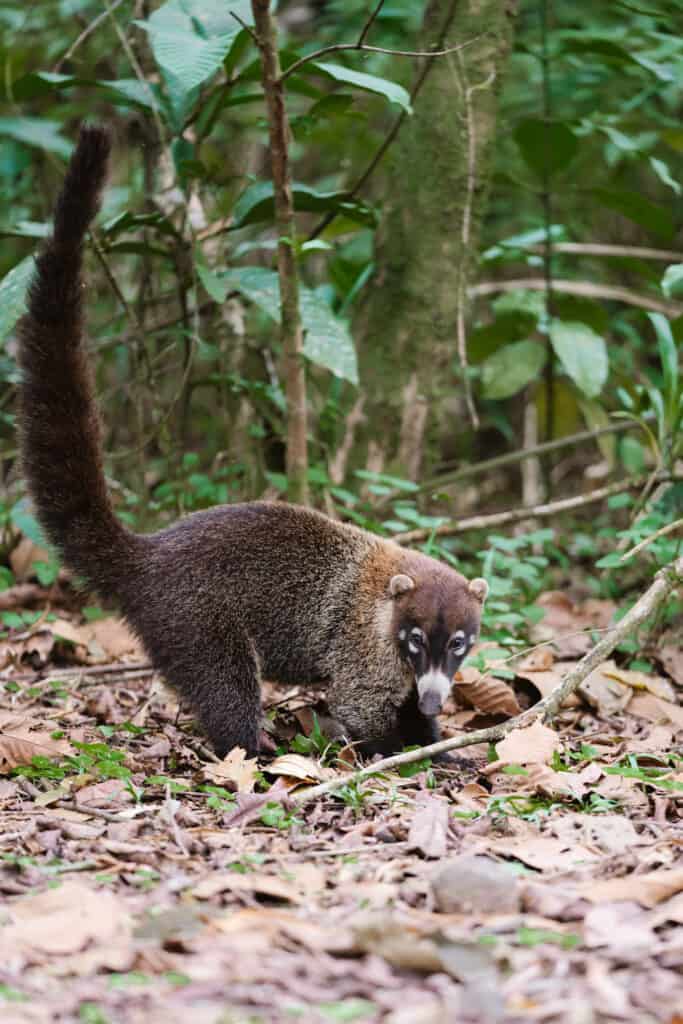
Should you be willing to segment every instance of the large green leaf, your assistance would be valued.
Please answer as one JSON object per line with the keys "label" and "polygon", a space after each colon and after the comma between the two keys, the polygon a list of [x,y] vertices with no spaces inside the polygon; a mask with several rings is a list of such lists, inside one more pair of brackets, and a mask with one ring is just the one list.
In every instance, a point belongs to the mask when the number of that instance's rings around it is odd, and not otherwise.
{"label": "large green leaf", "polygon": [[26,311],[26,293],[33,273],[34,263],[33,255],[27,257],[14,267],[0,282],[0,341],[4,338],[14,326],[19,318]]}
{"label": "large green leaf", "polygon": [[[337,317],[326,302],[316,292],[300,285],[300,310],[305,333],[304,344],[304,355],[317,365],[323,366],[337,376],[358,384],[358,376],[356,354],[347,324]],[[257,267],[243,267],[220,271],[206,272],[205,268],[198,267],[198,272],[211,296],[220,295],[220,285],[225,288],[225,296],[231,290],[239,291],[275,321],[280,323],[280,292],[277,272]]]}
{"label": "large green leaf", "polygon": [[248,0],[230,0],[229,4],[221,0],[168,0],[147,19],[135,22],[148,32],[155,59],[163,71],[174,107],[178,110],[184,107],[193,92],[219,69],[242,29],[233,12],[248,24],[252,24],[251,5]]}
{"label": "large green leaf", "polygon": [[[373,211],[365,204],[357,200],[348,201],[346,192],[340,191],[323,192],[300,183],[292,183],[292,190],[295,209],[316,212],[325,212],[329,210],[341,210],[349,219],[356,220],[360,223],[374,225],[376,220]],[[246,225],[272,219],[274,212],[274,189],[272,181],[260,181],[249,186],[239,197],[233,209],[234,227],[242,227]]]}
{"label": "large green leaf", "polygon": [[671,214],[667,209],[657,205],[638,193],[610,186],[609,188],[604,187],[594,188],[592,192],[596,199],[603,205],[618,212],[623,216],[642,226],[656,234],[669,239],[673,236],[674,231]]}
{"label": "large green leaf", "polygon": [[539,118],[525,118],[519,122],[515,130],[515,139],[528,166],[540,177],[553,174],[566,168],[575,156],[578,148],[578,141],[575,135],[564,122],[547,120]]}
{"label": "large green leaf", "polygon": [[7,136],[31,146],[51,152],[66,158],[70,155],[73,149],[73,144],[68,140],[60,135],[61,123],[37,117],[0,117],[0,137]]}
{"label": "large green leaf", "polygon": [[546,361],[547,353],[544,345],[534,340],[523,340],[505,346],[494,353],[481,364],[483,393],[485,398],[494,399],[507,398],[515,394],[536,378]]}
{"label": "large green leaf", "polygon": [[550,329],[550,337],[553,348],[567,374],[587,397],[592,398],[599,394],[607,378],[609,366],[605,340],[584,323],[553,320]]}
{"label": "large green leaf", "polygon": [[408,113],[412,113],[412,109],[409,94],[406,89],[394,82],[377,76],[355,71],[344,66],[316,61],[302,66],[301,72],[309,70],[320,72],[337,81],[343,82],[363,90],[384,96],[388,101],[397,104]]}

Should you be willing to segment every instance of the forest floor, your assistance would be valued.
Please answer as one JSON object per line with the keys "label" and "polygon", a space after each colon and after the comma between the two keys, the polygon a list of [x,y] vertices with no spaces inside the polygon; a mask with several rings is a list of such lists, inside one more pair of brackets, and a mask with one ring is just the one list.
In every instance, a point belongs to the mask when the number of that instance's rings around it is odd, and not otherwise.
{"label": "forest floor", "polygon": [[[280,798],[289,790],[349,770],[352,753],[322,759],[310,692],[266,688],[265,701],[280,757],[256,767],[238,752],[219,764],[206,751],[189,718],[157,682],[125,630],[113,618],[84,623],[76,611],[56,613],[10,630],[0,642],[0,1014],[3,1024],[186,1024],[343,1021],[430,1024],[445,1022],[667,1022],[683,1022],[683,707],[683,646],[679,635],[660,636],[648,670],[627,671],[618,658],[594,673],[553,724],[511,734],[493,750],[472,746],[456,769],[419,765],[377,777],[298,808]],[[538,647],[515,665],[516,700],[528,702],[547,692],[591,642],[586,626],[602,624],[614,611],[607,601],[575,604],[563,594],[544,595],[553,646]],[[490,723],[480,710],[453,706],[444,720],[446,731]]]}

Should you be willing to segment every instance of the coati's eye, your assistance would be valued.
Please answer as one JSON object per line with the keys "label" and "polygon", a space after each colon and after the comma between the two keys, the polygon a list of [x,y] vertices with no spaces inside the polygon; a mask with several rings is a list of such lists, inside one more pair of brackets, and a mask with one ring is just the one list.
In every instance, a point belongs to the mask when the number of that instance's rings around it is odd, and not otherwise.
{"label": "coati's eye", "polygon": [[459,656],[465,653],[467,646],[466,637],[464,631],[458,629],[454,634],[449,643],[449,647],[452,653]]}
{"label": "coati's eye", "polygon": [[417,654],[421,648],[425,645],[426,641],[424,632],[419,627],[414,627],[410,633],[408,644],[409,649],[413,654]]}

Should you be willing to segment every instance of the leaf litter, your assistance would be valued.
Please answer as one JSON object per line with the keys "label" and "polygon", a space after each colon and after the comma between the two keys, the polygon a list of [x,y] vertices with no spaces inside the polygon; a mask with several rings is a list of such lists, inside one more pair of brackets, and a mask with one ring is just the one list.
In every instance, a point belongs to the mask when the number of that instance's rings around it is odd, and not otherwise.
{"label": "leaf litter", "polygon": [[[598,667],[552,724],[514,730],[493,749],[469,747],[467,763],[447,768],[422,762],[401,773],[371,778],[302,808],[288,802],[288,792],[352,770],[354,751],[323,740],[320,695],[295,687],[265,687],[269,730],[277,755],[258,763],[239,750],[212,761],[189,716],[151,673],[137,644],[115,618],[82,624],[66,613],[3,639],[0,703],[0,1018],[4,1024],[91,1021],[101,1024],[164,1024],[343,1020],[395,1024],[563,1022],[676,1022],[683,1019],[683,886],[681,657],[676,638],[665,638],[651,672],[609,661]],[[609,602],[572,603],[561,591],[542,596],[546,613],[535,639],[544,644],[512,662],[502,680],[495,668],[462,670],[443,721],[446,733],[509,716],[550,692],[615,612]]]}

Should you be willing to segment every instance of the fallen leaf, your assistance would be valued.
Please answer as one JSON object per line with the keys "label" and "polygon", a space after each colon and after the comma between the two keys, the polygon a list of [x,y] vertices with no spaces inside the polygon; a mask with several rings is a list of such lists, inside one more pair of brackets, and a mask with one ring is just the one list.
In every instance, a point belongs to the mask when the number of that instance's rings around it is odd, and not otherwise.
{"label": "fallen leaf", "polygon": [[519,674],[526,672],[545,672],[552,669],[555,661],[555,656],[551,645],[537,647],[521,658],[519,662],[515,665],[515,671]]}
{"label": "fallen leaf", "polygon": [[514,729],[500,741],[496,743],[496,750],[498,759],[508,764],[523,764],[546,763],[550,761],[555,751],[559,749],[561,745],[559,737],[553,730],[536,720],[530,727]]}
{"label": "fallen leaf", "polygon": [[20,584],[34,576],[33,567],[35,562],[48,562],[50,558],[49,552],[38,545],[28,537],[24,536],[9,554],[8,560],[15,578]]}
{"label": "fallen leaf", "polygon": [[596,710],[601,717],[607,717],[624,710],[632,699],[633,693],[631,688],[619,679],[614,673],[616,669],[614,662],[608,661],[595,668],[578,687],[578,691],[588,704]]}
{"label": "fallen leaf", "polygon": [[565,871],[594,862],[599,859],[597,854],[581,844],[544,836],[539,836],[534,838],[518,839],[509,839],[505,838],[490,840],[487,847],[505,856],[513,858],[540,871]]}
{"label": "fallen leaf", "polygon": [[539,791],[551,797],[566,796],[579,800],[585,796],[587,788],[585,783],[576,772],[560,772],[552,770],[547,764],[530,764],[527,770],[527,776],[514,776],[516,789],[523,792],[528,790]]}
{"label": "fallen leaf", "polygon": [[336,774],[333,770],[325,769],[318,761],[300,754],[288,753],[277,758],[263,768],[266,774],[279,775],[294,780],[314,783],[324,781]]}
{"label": "fallen leaf", "polygon": [[[516,668],[515,671],[517,676],[530,682],[536,687],[541,698],[549,696],[563,681],[565,673],[576,663],[559,663],[554,670],[542,670],[534,671],[526,669]],[[562,707],[574,707],[580,704],[579,698],[574,694],[570,694],[562,701]]]}
{"label": "fallen leaf", "polygon": [[600,666],[604,674],[612,677],[635,691],[646,691],[668,701],[676,701],[675,691],[671,683],[663,677],[649,673],[619,668],[613,661],[609,661]]}
{"label": "fallen leaf", "polygon": [[635,901],[646,907],[651,908],[683,890],[683,867],[667,870],[654,871],[638,875],[633,873],[625,877],[584,883],[579,887],[581,894],[587,899],[595,903],[608,902]]}
{"label": "fallen leaf", "polygon": [[606,813],[600,814],[571,813],[553,820],[550,827],[554,835],[568,842],[578,842],[583,845],[596,847],[604,853],[615,855],[622,854],[639,846],[642,842],[631,821],[623,815]]}
{"label": "fallen leaf", "polygon": [[416,802],[416,808],[410,826],[408,841],[409,847],[421,851],[427,858],[440,858],[445,856],[447,845],[447,837],[449,821],[449,809],[448,804],[444,799],[433,796],[428,793],[423,792],[418,795]]}
{"label": "fallen leaf", "polygon": [[669,721],[673,723],[677,729],[683,728],[683,710],[680,706],[661,699],[650,693],[639,694],[634,695],[629,705],[628,711],[635,715],[646,719],[654,723],[665,723]]}
{"label": "fallen leaf", "polygon": [[679,644],[665,644],[658,650],[656,655],[666,671],[677,684],[683,686],[683,645]]}
{"label": "fallen leaf", "polygon": [[508,684],[493,676],[480,673],[475,667],[465,667],[456,674],[454,679],[455,697],[462,697],[470,704],[485,713],[512,717],[521,712],[515,693]]}
{"label": "fallen leaf", "polygon": [[[233,789],[239,792],[249,793],[253,791],[258,770],[258,762],[256,758],[248,759],[245,750],[239,747],[235,747],[218,763],[205,764],[202,770],[204,777],[214,784]],[[226,783],[231,785],[226,787]]]}
{"label": "fallen leaf", "polygon": [[74,753],[71,746],[65,739],[53,739],[49,731],[40,720],[24,715],[2,710],[0,714],[0,772],[6,773],[16,766],[30,764],[33,756],[58,757]]}
{"label": "fallen leaf", "polygon": [[5,909],[11,922],[0,931],[0,946],[3,962],[20,952],[30,963],[42,964],[46,956],[54,958],[50,968],[57,973],[90,973],[105,967],[115,970],[127,969],[133,957],[131,942],[132,929],[130,916],[121,900],[107,890],[95,890],[79,882],[65,881],[59,887],[24,897]]}
{"label": "fallen leaf", "polygon": [[199,899],[209,899],[223,892],[258,894],[293,903],[301,903],[303,899],[303,894],[300,888],[293,882],[278,877],[257,872],[248,872],[243,874],[236,872],[222,872],[212,874],[192,888],[192,895]]}
{"label": "fallen leaf", "polygon": [[608,947],[612,955],[623,957],[643,956],[649,954],[656,941],[648,915],[640,906],[632,902],[620,902],[600,904],[589,909],[584,917],[583,934],[585,944],[590,948]]}

